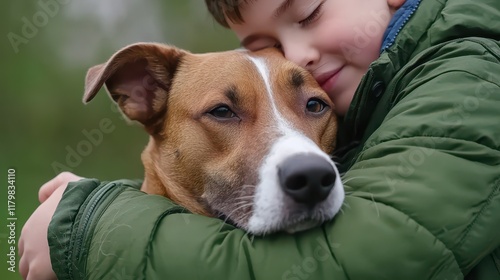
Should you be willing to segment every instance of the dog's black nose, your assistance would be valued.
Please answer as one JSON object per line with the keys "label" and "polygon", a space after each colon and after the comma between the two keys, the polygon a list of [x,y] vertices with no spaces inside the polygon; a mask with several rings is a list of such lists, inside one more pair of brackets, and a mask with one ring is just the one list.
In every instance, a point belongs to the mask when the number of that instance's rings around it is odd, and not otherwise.
{"label": "dog's black nose", "polygon": [[308,153],[304,153],[291,156],[278,166],[278,174],[281,186],[284,192],[297,202],[306,204],[313,205],[326,199],[335,184],[336,176],[335,170],[330,162],[324,158],[314,154]]}

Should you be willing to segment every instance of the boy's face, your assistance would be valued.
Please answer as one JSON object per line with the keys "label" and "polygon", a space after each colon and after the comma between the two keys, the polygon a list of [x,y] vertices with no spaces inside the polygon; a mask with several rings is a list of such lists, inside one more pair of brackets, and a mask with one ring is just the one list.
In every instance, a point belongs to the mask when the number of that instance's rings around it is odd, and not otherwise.
{"label": "boy's face", "polygon": [[253,0],[242,6],[241,11],[244,22],[239,25],[228,20],[230,27],[236,34],[245,48],[255,50],[273,46],[281,49],[286,58],[310,71],[335,104],[337,114],[344,115],[348,109],[357,86],[371,63],[378,58],[383,36],[394,11],[401,6],[404,0]]}

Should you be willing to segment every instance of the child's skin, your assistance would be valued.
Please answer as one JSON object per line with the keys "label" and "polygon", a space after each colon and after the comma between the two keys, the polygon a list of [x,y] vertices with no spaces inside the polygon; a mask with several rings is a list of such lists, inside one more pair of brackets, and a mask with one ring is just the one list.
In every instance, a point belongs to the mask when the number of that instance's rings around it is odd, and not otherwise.
{"label": "child's skin", "polygon": [[52,217],[68,183],[72,181],[77,181],[83,178],[68,172],[63,172],[53,179],[43,185],[39,191],[39,200],[41,204],[30,217],[24,226],[22,230],[19,242],[19,250],[20,262],[19,269],[21,274],[24,279],[57,279],[51,265],[49,251],[47,236],[48,226]]}
{"label": "child's skin", "polygon": [[[337,114],[343,116],[347,111],[361,79],[368,69],[370,64],[378,58],[384,33],[393,13],[406,1],[402,0],[352,0],[348,1],[336,0],[287,1],[283,0],[267,0],[265,1],[249,1],[249,5],[243,6],[241,12],[244,22],[240,24],[234,23],[228,20],[229,27],[234,31],[244,47],[251,50],[256,50],[268,47],[277,47],[281,49],[287,59],[305,68],[311,72],[335,104]],[[356,30],[368,30],[368,24],[370,32],[362,41]],[[276,14],[277,9],[282,12]]]}
{"label": "child's skin", "polygon": [[[343,116],[347,111],[360,81],[372,62],[378,58],[383,36],[393,14],[406,0],[352,0],[348,1],[338,0],[254,0],[243,6],[241,12],[244,22],[234,23],[228,20],[229,25],[246,49],[256,50],[268,47],[279,47],[287,58],[311,72],[335,104],[337,114]],[[39,197],[41,204],[26,223],[21,234],[19,247],[20,261],[20,271],[24,279],[57,279],[51,267],[47,237],[48,226],[68,182],[82,178],[66,172],[51,180],[41,187]],[[362,42],[355,30],[365,30],[368,24],[372,32]],[[278,15],[277,10],[281,11]]]}

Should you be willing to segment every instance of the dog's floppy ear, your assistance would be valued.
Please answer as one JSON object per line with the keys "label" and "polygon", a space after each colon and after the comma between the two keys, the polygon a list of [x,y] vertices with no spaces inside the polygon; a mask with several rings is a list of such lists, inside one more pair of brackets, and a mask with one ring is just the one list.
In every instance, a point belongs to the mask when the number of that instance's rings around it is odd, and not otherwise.
{"label": "dog's floppy ear", "polygon": [[125,47],[113,55],[106,63],[92,67],[88,70],[85,83],[84,103],[91,101],[104,84],[112,99],[120,106],[122,111],[129,119],[138,121],[144,125],[150,134],[154,134],[162,120],[166,108],[166,104],[172,81],[181,60],[188,52],[174,47],[151,43],[139,43]]}

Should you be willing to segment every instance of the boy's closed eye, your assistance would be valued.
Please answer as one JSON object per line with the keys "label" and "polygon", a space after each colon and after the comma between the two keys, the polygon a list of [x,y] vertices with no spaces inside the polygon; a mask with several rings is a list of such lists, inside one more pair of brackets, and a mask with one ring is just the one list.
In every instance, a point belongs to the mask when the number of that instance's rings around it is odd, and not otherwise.
{"label": "boy's closed eye", "polygon": [[[306,28],[310,26],[318,20],[322,13],[323,4],[327,1],[326,0],[309,2],[301,1],[298,2],[294,0],[285,0],[276,10],[273,14],[273,20],[279,21],[283,17],[292,19],[289,23],[290,25],[298,24],[302,28]],[[282,45],[278,38],[263,34],[255,34],[247,37],[241,42],[241,46],[247,49],[254,51],[270,47],[273,47],[282,50]]]}
{"label": "boy's closed eye", "polygon": [[322,1],[307,17],[302,20],[299,21],[299,24],[303,27],[307,27],[309,24],[313,23],[320,17],[323,5],[325,1]]}

